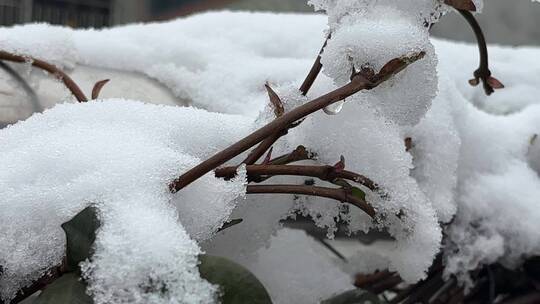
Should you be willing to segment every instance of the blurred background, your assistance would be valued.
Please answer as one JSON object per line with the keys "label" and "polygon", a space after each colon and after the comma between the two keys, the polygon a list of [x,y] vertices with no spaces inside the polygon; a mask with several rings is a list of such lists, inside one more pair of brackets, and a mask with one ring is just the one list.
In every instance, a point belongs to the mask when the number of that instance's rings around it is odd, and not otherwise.
{"label": "blurred background", "polygon": [[[79,28],[103,28],[138,22],[163,21],[212,10],[241,10],[283,12],[313,13],[313,9],[306,4],[307,0],[0,0],[0,26],[8,26],[36,22],[43,22]],[[63,88],[51,79],[39,80],[47,90],[38,91],[36,81],[29,78],[27,72],[16,64],[7,64],[0,61],[0,128],[27,118],[32,114],[54,105],[63,93]],[[540,4],[534,4],[529,0],[485,0],[487,5],[484,12],[478,18],[490,43],[510,45],[540,45]],[[167,88],[153,79],[141,74],[81,66],[76,69],[67,72],[84,87],[91,87],[95,81],[108,78],[123,79],[126,86],[114,85],[118,92],[111,92],[112,88],[106,88],[104,95],[119,93],[123,97],[144,101],[158,100],[162,103],[172,105],[185,105],[186,101],[178,98]],[[474,34],[459,14],[451,13],[433,28],[433,35],[440,37],[462,41],[474,41]]]}
{"label": "blurred background", "polygon": [[[77,27],[93,27],[97,28],[137,22],[165,20],[209,10],[217,10],[224,9],[292,12],[312,12],[311,8],[306,5],[307,0],[0,0],[0,25],[9,25],[32,22],[46,22]],[[487,4],[484,13],[479,16],[480,22],[485,30],[489,41],[493,43],[516,45],[540,45],[540,5],[534,4],[529,0],[486,0]],[[434,28],[434,35],[457,40],[472,41],[473,37],[470,30],[457,14],[452,14]]]}

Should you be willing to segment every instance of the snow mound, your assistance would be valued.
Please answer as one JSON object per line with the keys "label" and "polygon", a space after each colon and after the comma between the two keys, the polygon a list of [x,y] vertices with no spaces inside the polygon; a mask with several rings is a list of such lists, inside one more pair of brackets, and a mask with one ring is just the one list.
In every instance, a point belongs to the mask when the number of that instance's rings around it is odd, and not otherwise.
{"label": "snow mound", "polygon": [[[60,226],[90,204],[99,207],[102,224],[97,236],[95,256],[83,267],[96,303],[123,303],[125,297],[139,299],[137,303],[168,303],[172,299],[194,303],[211,303],[216,289],[200,278],[196,269],[197,259],[200,249],[187,232],[197,239],[207,238],[223,224],[234,207],[235,199],[244,194],[245,174],[230,182],[224,182],[209,175],[175,195],[169,194],[168,183],[204,158],[250,131],[250,120],[237,116],[209,113],[202,110],[150,105],[124,100],[105,100],[81,104],[64,104],[0,131],[0,168],[0,206],[4,211],[0,215],[1,236],[0,263],[4,270],[0,278],[0,290],[3,299],[10,299],[18,289],[44,274],[46,270],[61,263],[66,242]],[[146,292],[144,287],[151,283],[166,287],[170,293],[158,295]],[[215,207],[215,213],[198,207],[202,205]],[[211,189],[208,196],[199,195],[203,189]]]}

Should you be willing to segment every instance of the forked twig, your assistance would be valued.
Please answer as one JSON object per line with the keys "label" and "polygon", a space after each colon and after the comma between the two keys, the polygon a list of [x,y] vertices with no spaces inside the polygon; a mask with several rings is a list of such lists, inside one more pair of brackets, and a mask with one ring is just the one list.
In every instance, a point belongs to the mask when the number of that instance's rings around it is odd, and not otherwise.
{"label": "forked twig", "polygon": [[468,82],[473,86],[476,86],[482,81],[485,92],[488,96],[494,93],[495,89],[500,89],[505,87],[499,80],[492,76],[492,74],[489,68],[489,61],[488,50],[486,40],[482,30],[476,19],[472,13],[468,10],[458,9],[458,11],[466,20],[469,24],[473,30],[477,39],[480,55],[480,62],[479,67],[473,74],[475,77]]}
{"label": "forked twig", "polygon": [[182,175],[170,184],[170,190],[176,193],[207,173],[215,169],[269,137],[287,128],[294,123],[299,120],[330,105],[342,100],[362,90],[369,90],[375,88],[379,85],[404,69],[409,65],[423,57],[425,53],[422,52],[408,57],[396,58],[385,65],[378,74],[368,79],[360,73],[353,75],[351,82],[346,85],[296,108],[271,122],[234,144],[204,161],[200,164]]}
{"label": "forked twig", "polygon": [[[338,171],[332,166],[312,166],[290,165],[273,165],[254,165],[246,166],[248,180],[257,180],[257,177],[264,176],[302,176],[318,178],[318,179],[331,182],[339,178],[351,181],[359,184],[373,191],[379,191],[379,186],[368,178],[362,175],[347,170]],[[216,169],[215,172],[216,177],[221,178],[229,178],[235,175],[237,168],[235,167],[226,167]]]}

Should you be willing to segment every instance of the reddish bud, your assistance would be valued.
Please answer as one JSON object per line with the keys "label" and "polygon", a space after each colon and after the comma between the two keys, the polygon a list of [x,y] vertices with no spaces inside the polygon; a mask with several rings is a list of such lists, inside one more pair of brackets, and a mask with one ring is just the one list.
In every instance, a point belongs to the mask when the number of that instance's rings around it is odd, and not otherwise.
{"label": "reddish bud", "polygon": [[110,81],[109,79],[105,79],[105,80],[98,81],[94,86],[92,92],[92,99],[94,100],[98,98],[103,87]]}
{"label": "reddish bud", "polygon": [[499,80],[493,77],[489,77],[487,80],[488,83],[492,88],[497,89],[501,89],[505,87]]}
{"label": "reddish bud", "polygon": [[345,160],[344,156],[341,156],[340,159],[340,161],[334,165],[334,170],[335,168],[336,172],[341,172],[345,170]]}

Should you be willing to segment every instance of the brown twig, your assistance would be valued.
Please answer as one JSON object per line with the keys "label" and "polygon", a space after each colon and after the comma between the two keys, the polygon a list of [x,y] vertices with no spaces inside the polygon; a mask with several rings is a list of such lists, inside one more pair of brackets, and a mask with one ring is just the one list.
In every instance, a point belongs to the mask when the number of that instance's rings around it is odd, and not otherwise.
{"label": "brown twig", "polygon": [[445,0],[444,3],[455,8],[456,9],[460,10],[475,11],[478,9],[472,0]]}
{"label": "brown twig", "polygon": [[365,201],[353,195],[346,189],[338,189],[321,187],[300,185],[247,185],[247,194],[292,194],[314,196],[327,198],[354,205],[362,210],[371,217],[375,217],[375,209]]}
{"label": "brown twig", "polygon": [[495,89],[500,89],[505,87],[500,81],[495,78],[491,76],[492,74],[489,68],[489,61],[488,50],[486,40],[483,32],[475,17],[470,11],[462,9],[458,9],[458,11],[466,20],[469,24],[473,30],[477,39],[480,55],[480,62],[479,67],[474,73],[474,78],[469,81],[470,85],[476,86],[482,81],[485,92],[488,96],[492,94]]}
{"label": "brown twig", "polygon": [[331,33],[326,39],[315,61],[306,78],[302,84],[300,88],[300,90],[304,96],[306,96],[311,88],[323,67],[321,63],[321,56],[324,50],[327,45],[328,41],[331,37]]}
{"label": "brown twig", "polygon": [[4,51],[0,51],[0,60],[15,62],[20,63],[24,63],[28,62],[32,64],[32,66],[39,68],[53,75],[64,83],[64,84],[71,92],[76,98],[80,102],[87,102],[88,100],[80,88],[67,74],[57,67],[42,60],[37,59],[30,57],[17,55]]}
{"label": "brown twig", "polygon": [[370,79],[367,79],[360,73],[353,76],[351,82],[344,86],[300,106],[278,118],[222,151],[211,157],[192,169],[185,173],[170,184],[170,191],[176,192],[182,189],[207,173],[222,165],[228,161],[242,153],[269,137],[287,128],[292,124],[297,121],[332,104],[342,100],[360,91],[373,89],[414,62],[422,58],[425,54],[422,52],[409,57],[397,58],[392,60],[381,69],[381,72]]}
{"label": "brown twig", "polygon": [[296,162],[307,160],[312,160],[316,158],[315,154],[309,151],[303,146],[300,145],[292,152],[275,158],[270,161],[269,164],[274,165],[285,165]]}
{"label": "brown twig", "polygon": [[[275,142],[288,133],[286,129],[280,132],[275,134],[261,142],[259,146],[252,151],[243,163],[247,165],[251,165],[255,163]],[[317,58],[307,76],[300,88],[302,95],[306,96],[320,72],[322,68],[321,59],[321,55],[331,36],[330,34],[325,41],[317,57]],[[276,117],[282,116],[284,112],[283,105],[279,97],[271,88],[267,83],[266,88],[268,92],[271,103],[274,107]]]}
{"label": "brown twig", "polygon": [[287,134],[287,130],[279,132],[273,134],[262,142],[252,151],[250,153],[248,156],[242,163],[247,165],[251,165],[256,163],[274,144],[278,139]]}
{"label": "brown twig", "polygon": [[[284,175],[293,176],[301,176],[312,177],[331,182],[338,178],[340,178],[355,182],[364,186],[373,191],[379,190],[378,185],[365,176],[349,171],[344,170],[339,172],[332,166],[306,166],[284,165],[251,165],[246,167],[248,179],[257,180],[257,177],[264,176],[280,176]],[[230,178],[236,174],[237,168],[235,167],[226,167],[216,169],[215,172],[216,177],[221,178]]]}

